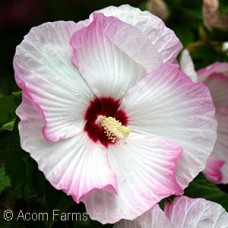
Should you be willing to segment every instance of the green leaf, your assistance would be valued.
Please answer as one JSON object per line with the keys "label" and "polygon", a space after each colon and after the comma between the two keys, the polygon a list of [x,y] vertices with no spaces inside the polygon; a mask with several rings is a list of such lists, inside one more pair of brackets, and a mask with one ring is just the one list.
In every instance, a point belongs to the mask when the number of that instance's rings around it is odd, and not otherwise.
{"label": "green leaf", "polygon": [[12,120],[7,123],[3,125],[2,124],[1,130],[5,130],[12,131],[14,127],[15,122],[15,118],[12,119]]}
{"label": "green leaf", "polygon": [[0,168],[0,194],[5,188],[10,186],[10,179],[8,175],[7,176],[5,170],[4,165],[1,165]]}
{"label": "green leaf", "polygon": [[2,97],[0,97],[0,132],[4,130],[12,131],[14,127],[16,116],[15,111],[21,99],[21,92],[15,92],[11,95]]}
{"label": "green leaf", "polygon": [[201,173],[192,181],[185,191],[185,195],[194,198],[204,198],[211,201],[215,202],[221,205],[228,211],[228,194],[222,191],[219,187],[212,183],[208,181],[202,173]]}

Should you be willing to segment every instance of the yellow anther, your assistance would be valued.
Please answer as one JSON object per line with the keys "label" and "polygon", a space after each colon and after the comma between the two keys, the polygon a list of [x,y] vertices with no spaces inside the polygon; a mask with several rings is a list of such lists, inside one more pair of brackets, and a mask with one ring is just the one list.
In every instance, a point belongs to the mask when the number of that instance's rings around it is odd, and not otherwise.
{"label": "yellow anther", "polygon": [[112,117],[104,117],[104,118],[101,123],[101,125],[104,129],[106,131],[104,131],[110,141],[111,139],[112,143],[113,141],[114,143],[117,138],[124,140],[127,138],[131,131],[131,129],[130,128],[123,125],[122,124],[121,122]]}

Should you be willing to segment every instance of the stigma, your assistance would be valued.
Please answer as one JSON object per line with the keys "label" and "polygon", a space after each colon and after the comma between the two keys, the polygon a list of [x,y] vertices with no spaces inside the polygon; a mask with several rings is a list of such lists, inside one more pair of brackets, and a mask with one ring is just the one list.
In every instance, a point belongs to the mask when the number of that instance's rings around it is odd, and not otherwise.
{"label": "stigma", "polygon": [[104,129],[104,132],[110,141],[114,143],[118,138],[123,140],[125,141],[129,134],[130,134],[131,130],[130,128],[123,125],[122,124],[120,121],[115,119],[116,118],[110,117],[103,117],[102,122],[101,120],[101,125]]}

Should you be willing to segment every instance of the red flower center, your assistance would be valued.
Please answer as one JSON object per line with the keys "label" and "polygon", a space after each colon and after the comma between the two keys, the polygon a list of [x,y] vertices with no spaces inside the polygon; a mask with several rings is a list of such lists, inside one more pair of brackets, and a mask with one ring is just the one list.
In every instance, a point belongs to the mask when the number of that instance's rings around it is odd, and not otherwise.
{"label": "red flower center", "polygon": [[97,98],[91,101],[90,104],[85,113],[85,117],[86,123],[84,129],[87,133],[90,139],[95,142],[98,142],[98,139],[104,146],[108,147],[109,144],[113,144],[116,142],[114,142],[108,138],[103,127],[100,125],[99,121],[100,117],[104,116],[105,117],[112,117],[119,121],[124,125],[126,126],[128,122],[128,119],[126,113],[122,110],[118,110],[118,109],[120,105],[119,100],[116,100],[110,97],[100,97],[102,98]]}

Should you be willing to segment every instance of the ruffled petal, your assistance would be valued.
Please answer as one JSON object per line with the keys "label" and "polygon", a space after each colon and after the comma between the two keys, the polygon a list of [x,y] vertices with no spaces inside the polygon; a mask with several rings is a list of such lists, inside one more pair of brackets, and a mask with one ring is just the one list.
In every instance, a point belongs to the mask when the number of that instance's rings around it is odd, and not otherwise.
{"label": "ruffled petal", "polygon": [[[135,27],[142,32],[148,37],[150,41],[155,47],[162,57],[163,63],[172,63],[176,58],[178,54],[183,47],[179,40],[176,36],[174,32],[165,26],[164,22],[159,18],[153,15],[147,11],[142,11],[137,8],[132,7],[129,5],[122,5],[118,7],[111,6],[98,11],[102,13],[106,16],[112,16],[116,17],[125,22]],[[90,18],[94,18],[92,14]]]}
{"label": "ruffled petal", "polygon": [[91,218],[99,221],[102,223],[114,223],[122,219],[133,219],[145,212],[162,199],[173,194],[182,194],[183,192],[175,178],[175,172],[179,156],[182,150],[179,146],[169,141],[150,136],[146,136],[130,133],[129,137],[126,140],[126,142],[120,141],[108,149],[108,155],[111,167],[117,177],[118,192],[115,194],[103,190],[95,191],[87,195],[82,200],[86,205],[87,212]]}
{"label": "ruffled petal", "polygon": [[98,14],[94,14],[94,20],[86,27],[76,32],[72,37],[70,42],[73,49],[74,50],[72,58],[73,61],[93,91],[98,96],[112,96],[118,99],[118,98],[122,97],[125,92],[145,75],[145,69],[152,69],[159,65],[162,62],[157,51],[144,34],[132,26],[113,17],[106,17],[100,13]]}
{"label": "ruffled petal", "polygon": [[75,136],[69,139],[60,141],[55,143],[51,143],[45,140],[41,134],[43,122],[38,113],[34,108],[32,104],[28,99],[29,97],[24,92],[22,104],[17,108],[17,115],[21,118],[21,122],[19,124],[19,128],[21,139],[21,145],[24,150],[30,153],[31,157],[37,161],[40,170],[44,173],[47,180],[58,190],[62,190],[67,194],[72,196],[78,204],[82,196],[95,189],[105,189],[112,192],[116,192],[116,178],[111,169],[108,160],[107,154],[102,145],[95,144],[89,139],[85,133],[79,133]]}
{"label": "ruffled petal", "polygon": [[149,133],[163,138],[172,140],[183,148],[183,153],[180,158],[176,173],[178,181],[183,188],[187,186],[192,179],[201,171],[205,168],[206,162],[213,148],[216,138],[216,130],[215,109],[209,92],[206,86],[200,83],[194,83],[185,75],[179,70],[177,65],[164,64],[153,71],[127,92],[121,103],[120,109],[125,111],[128,116],[128,126],[135,132],[142,134]]}
{"label": "ruffled petal", "polygon": [[94,97],[78,71],[71,61],[71,48],[69,44],[70,38],[73,33],[76,29],[76,24],[73,22],[67,22],[57,21],[59,22],[46,23],[32,29],[17,48],[14,60],[15,77],[19,87],[23,90],[26,90],[37,109],[43,117],[44,122],[43,133],[46,138],[51,141],[57,141],[61,139],[65,139],[71,137],[81,131],[84,125],[84,118],[85,109],[89,103],[90,100]]}
{"label": "ruffled petal", "polygon": [[217,141],[216,141],[212,155],[213,156],[220,160],[224,162],[224,166],[223,164],[221,171],[222,173],[222,177],[219,182],[220,183],[227,184],[228,182],[228,106],[220,108],[218,108],[216,110],[216,117],[218,122],[217,137]]}
{"label": "ruffled petal", "polygon": [[217,72],[213,73],[209,76],[203,81],[208,87],[209,89],[214,102],[215,106],[221,106],[228,105],[228,74],[227,76],[222,73],[215,73]]}
{"label": "ruffled petal", "polygon": [[228,63],[224,62],[218,62],[214,63],[210,65],[205,68],[203,68],[197,71],[197,72],[199,78],[197,79],[201,82],[202,82],[209,76],[214,73],[221,73],[227,76],[228,76]]}
{"label": "ruffled petal", "polygon": [[226,159],[224,166],[223,164],[223,166],[221,172],[222,170],[222,178],[221,183],[223,184],[227,184],[228,182],[228,163]]}
{"label": "ruffled petal", "polygon": [[127,220],[122,220],[114,225],[114,228],[163,228],[161,227],[170,228],[174,228],[170,221],[169,220],[161,209],[157,203],[154,207],[142,215],[138,217],[134,220],[133,221]]}
{"label": "ruffled petal", "polygon": [[198,81],[198,77],[196,72],[194,66],[193,62],[187,49],[186,49],[182,51],[180,59],[180,65],[181,69],[193,82],[197,82]]}
{"label": "ruffled petal", "polygon": [[203,172],[206,175],[207,179],[215,183],[217,183],[221,182],[222,179],[222,177],[223,179],[221,170],[225,163],[225,161],[216,159],[217,158],[213,155],[211,155],[208,160],[207,163],[207,165]]}
{"label": "ruffled petal", "polygon": [[164,210],[167,217],[168,217],[175,228],[197,228],[216,227],[218,228],[227,227],[228,221],[228,214],[222,206],[216,203],[203,199],[193,199],[183,196],[181,197],[176,197],[173,202],[165,204]]}
{"label": "ruffled petal", "polygon": [[116,224],[113,228],[159,228],[163,227],[172,228],[213,228],[223,228],[227,227],[228,221],[228,214],[222,206],[216,203],[203,199],[195,199],[189,198],[185,196],[177,197],[170,203],[166,203],[164,207],[164,212],[160,209],[158,205],[155,206],[151,209],[141,216],[132,221],[123,220]]}

